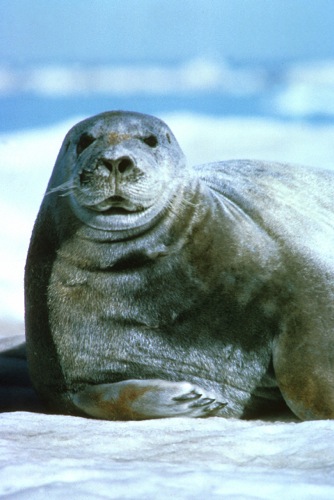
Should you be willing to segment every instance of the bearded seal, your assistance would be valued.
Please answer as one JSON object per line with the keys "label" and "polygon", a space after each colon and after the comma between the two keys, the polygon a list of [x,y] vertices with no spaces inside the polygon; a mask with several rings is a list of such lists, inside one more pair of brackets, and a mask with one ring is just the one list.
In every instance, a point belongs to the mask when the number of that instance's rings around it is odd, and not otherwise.
{"label": "bearded seal", "polygon": [[34,227],[26,263],[25,286],[27,353],[31,378],[38,393],[52,411],[100,418],[125,420],[183,416],[198,417],[212,416],[246,418],[284,401],[299,419],[334,418],[334,176],[332,172],[262,161],[226,161],[190,167],[170,129],[156,117],[128,112],[106,112],[83,121],[72,128],[64,139]]}

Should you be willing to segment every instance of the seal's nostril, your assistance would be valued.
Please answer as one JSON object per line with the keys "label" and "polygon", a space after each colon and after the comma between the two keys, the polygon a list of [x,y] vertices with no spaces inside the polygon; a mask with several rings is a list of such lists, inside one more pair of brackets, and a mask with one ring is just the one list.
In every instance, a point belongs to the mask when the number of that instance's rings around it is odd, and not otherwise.
{"label": "seal's nostril", "polygon": [[131,159],[129,158],[124,158],[120,160],[118,164],[118,169],[120,173],[124,173],[125,171],[129,170],[133,167],[133,163]]}
{"label": "seal's nostril", "polygon": [[103,159],[102,160],[102,164],[111,172],[115,171],[114,170],[115,162],[113,160]]}
{"label": "seal's nostril", "polygon": [[134,165],[131,159],[127,157],[122,157],[124,158],[119,158],[114,160],[105,158],[101,160],[103,164],[111,173],[115,173],[117,170],[119,173],[123,173],[129,170],[131,170]]}

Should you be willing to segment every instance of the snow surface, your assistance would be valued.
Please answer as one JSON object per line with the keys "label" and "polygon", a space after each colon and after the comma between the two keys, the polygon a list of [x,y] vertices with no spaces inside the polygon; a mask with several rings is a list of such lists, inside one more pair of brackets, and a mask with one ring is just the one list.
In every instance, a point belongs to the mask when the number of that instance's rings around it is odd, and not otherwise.
{"label": "snow surface", "polygon": [[[212,418],[206,420],[170,419],[141,422],[109,422],[23,411],[0,414],[0,496],[13,499],[62,499],[66,496],[74,499],[109,498],[154,499],[175,498],[282,499],[334,499],[334,452],[333,447],[334,421],[295,422],[291,421],[243,421]],[[70,121],[48,128],[0,135],[0,161],[2,177],[0,188],[0,207],[2,214],[0,222],[0,352],[23,339],[4,337],[15,332],[14,321],[18,325],[23,321],[23,268],[32,226],[59,148],[65,133],[80,117],[74,117]],[[198,163],[219,159],[242,158],[255,158],[287,161],[328,168],[334,168],[334,126],[321,126],[256,119],[216,118],[186,114],[169,114],[162,117],[171,127],[191,162]],[[30,390],[24,383],[26,368],[24,359],[0,357],[0,375],[6,376],[9,365],[16,372],[16,390],[23,394]],[[29,395],[21,400],[20,410],[31,410]]]}
{"label": "snow surface", "polygon": [[27,499],[64,498],[82,499],[95,498],[167,499],[172,496],[176,499],[232,498],[241,499],[329,499],[334,497],[334,458],[332,444],[334,421],[324,421],[297,423],[271,423],[260,421],[251,422],[213,418],[205,420],[184,418],[135,422],[107,422],[73,417],[55,416],[19,412],[1,415],[0,493],[7,498]]}

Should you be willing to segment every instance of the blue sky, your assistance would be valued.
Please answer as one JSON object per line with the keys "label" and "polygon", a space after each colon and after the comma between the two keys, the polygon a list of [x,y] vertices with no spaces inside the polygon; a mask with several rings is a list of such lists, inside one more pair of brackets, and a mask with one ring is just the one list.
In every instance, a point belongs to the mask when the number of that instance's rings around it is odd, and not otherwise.
{"label": "blue sky", "polygon": [[225,57],[240,60],[287,60],[295,58],[329,58],[334,56],[334,0],[0,0],[0,62],[12,61],[22,63],[36,62],[75,61],[92,63],[115,61],[172,61],[200,56],[216,59]]}

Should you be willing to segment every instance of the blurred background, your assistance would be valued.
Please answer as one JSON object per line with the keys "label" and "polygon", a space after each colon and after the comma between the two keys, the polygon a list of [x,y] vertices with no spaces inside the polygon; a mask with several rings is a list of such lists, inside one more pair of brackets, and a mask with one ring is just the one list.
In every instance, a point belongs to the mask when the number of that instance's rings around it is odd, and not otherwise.
{"label": "blurred background", "polygon": [[334,113],[334,32],[333,28],[334,4],[331,0],[176,0],[21,0],[0,0],[0,130],[4,131],[47,124],[78,114],[86,116],[107,109],[129,109],[157,114],[172,111],[188,111],[213,115],[270,116],[286,119],[332,120]]}
{"label": "blurred background", "polygon": [[269,159],[333,168],[334,140],[334,2],[330,0],[7,0],[0,0],[0,164],[2,180],[0,187],[0,208],[3,214],[0,223],[0,321],[23,320],[23,298],[22,287],[24,262],[33,223],[64,134],[78,120],[103,111],[116,109],[133,110],[160,116],[170,125],[191,163],[241,157]]}

